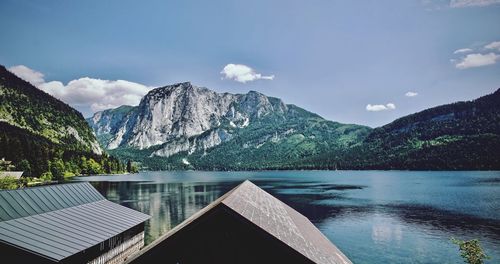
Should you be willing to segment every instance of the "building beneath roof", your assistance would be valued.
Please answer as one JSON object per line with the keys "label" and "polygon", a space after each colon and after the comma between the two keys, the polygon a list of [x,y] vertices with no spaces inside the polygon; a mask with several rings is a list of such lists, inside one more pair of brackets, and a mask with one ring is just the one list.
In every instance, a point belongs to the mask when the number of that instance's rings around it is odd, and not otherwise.
{"label": "building beneath roof", "polygon": [[144,222],[149,219],[147,215],[106,200],[100,193],[87,182],[45,186],[13,190],[0,190],[0,250],[2,259],[20,263],[87,263],[91,264],[110,263],[121,263],[131,254],[138,251],[144,244]]}
{"label": "building beneath roof", "polygon": [[307,218],[261,189],[248,180],[241,184],[179,225],[127,260],[128,264],[157,263],[175,264],[210,263],[308,263],[340,264],[351,263],[349,259],[318,230]]}

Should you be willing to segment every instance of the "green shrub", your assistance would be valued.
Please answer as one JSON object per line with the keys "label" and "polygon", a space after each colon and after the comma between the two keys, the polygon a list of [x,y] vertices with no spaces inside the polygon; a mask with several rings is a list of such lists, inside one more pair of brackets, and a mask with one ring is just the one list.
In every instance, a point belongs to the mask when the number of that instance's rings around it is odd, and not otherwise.
{"label": "green shrub", "polygon": [[480,243],[478,239],[474,239],[466,241],[460,240],[451,237],[451,241],[455,244],[459,246],[460,253],[465,263],[474,264],[483,264],[485,259],[489,259],[489,258],[484,252],[480,245]]}
{"label": "green shrub", "polygon": [[63,161],[59,159],[57,159],[50,163],[50,170],[52,174],[53,179],[59,181],[65,180],[64,179],[65,167]]}
{"label": "green shrub", "polygon": [[0,189],[15,189],[19,188],[19,182],[16,178],[9,176],[4,177],[0,178]]}
{"label": "green shrub", "polygon": [[52,173],[49,171],[42,173],[42,176],[41,174],[40,179],[42,179],[44,181],[51,181],[53,177]]}

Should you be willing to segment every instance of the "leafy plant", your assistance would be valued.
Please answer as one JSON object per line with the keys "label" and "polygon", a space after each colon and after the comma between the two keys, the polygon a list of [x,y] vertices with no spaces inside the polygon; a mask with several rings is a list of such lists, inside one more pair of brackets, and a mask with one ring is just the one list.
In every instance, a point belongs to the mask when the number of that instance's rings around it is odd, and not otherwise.
{"label": "leafy plant", "polygon": [[15,189],[19,188],[19,182],[16,178],[9,176],[4,177],[0,178],[0,189]]}
{"label": "leafy plant", "polygon": [[128,160],[127,163],[127,172],[132,173],[138,173],[139,171],[138,167],[135,163],[130,160]]}
{"label": "leafy plant", "polygon": [[52,173],[48,171],[43,173],[42,173],[40,177],[40,179],[42,179],[44,181],[51,181],[53,177]]}
{"label": "leafy plant", "polygon": [[489,258],[484,252],[480,245],[480,243],[478,239],[474,239],[466,241],[461,240],[453,238],[451,238],[451,241],[455,244],[459,246],[460,253],[465,263],[474,264],[483,264],[485,259],[489,259]]}
{"label": "leafy plant", "polygon": [[0,158],[0,171],[9,171],[13,169],[14,169],[14,167],[11,163],[13,162],[9,161],[4,159],[6,158],[2,158],[1,160]]}

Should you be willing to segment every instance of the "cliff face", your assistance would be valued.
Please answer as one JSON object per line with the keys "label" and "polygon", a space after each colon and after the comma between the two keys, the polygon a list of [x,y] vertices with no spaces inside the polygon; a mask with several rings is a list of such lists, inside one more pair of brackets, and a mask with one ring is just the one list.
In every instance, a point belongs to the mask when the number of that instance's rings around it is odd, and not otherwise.
{"label": "cliff face", "polygon": [[187,165],[202,169],[218,167],[222,164],[232,164],[237,167],[252,163],[258,167],[263,163],[287,166],[297,161],[303,161],[326,150],[337,150],[349,148],[362,140],[371,129],[367,127],[341,124],[326,120],[315,114],[293,105],[286,105],[282,100],[251,91],[245,94],[218,93],[209,89],[195,86],[187,82],[163,87],[152,90],[143,98],[138,106],[134,107],[125,106],[96,113],[93,117],[87,120],[97,135],[102,145],[117,155],[148,163],[148,158],[157,159],[151,163],[163,165],[153,169],[169,168]]}
{"label": "cliff face", "polygon": [[143,98],[137,107],[122,107],[97,113],[88,121],[103,145],[108,149],[115,149],[121,147],[128,147],[143,149],[162,144],[171,143],[166,147],[155,152],[155,155],[168,156],[181,151],[193,151],[200,148],[205,149],[215,146],[232,138],[232,130],[244,128],[251,123],[273,113],[285,118],[288,111],[288,106],[278,99],[271,99],[262,94],[252,91],[246,94],[240,94],[218,93],[208,89],[194,86],[190,83],[186,82],[163,87],[152,90]]}

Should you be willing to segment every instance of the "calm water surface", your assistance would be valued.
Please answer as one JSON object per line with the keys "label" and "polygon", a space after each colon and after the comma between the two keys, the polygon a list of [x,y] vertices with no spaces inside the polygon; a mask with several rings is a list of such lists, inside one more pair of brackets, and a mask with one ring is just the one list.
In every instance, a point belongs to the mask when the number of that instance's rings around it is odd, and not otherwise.
{"label": "calm water surface", "polygon": [[288,171],[244,172],[143,172],[135,175],[80,177],[75,180],[90,181],[107,199],[153,216],[146,224],[146,243],[149,243],[222,195],[245,179],[250,180],[306,216],[355,263],[462,263],[456,248],[450,241],[450,237],[464,239],[479,238],[487,254],[493,258],[487,263],[500,263],[500,172],[419,172],[397,171]]}

